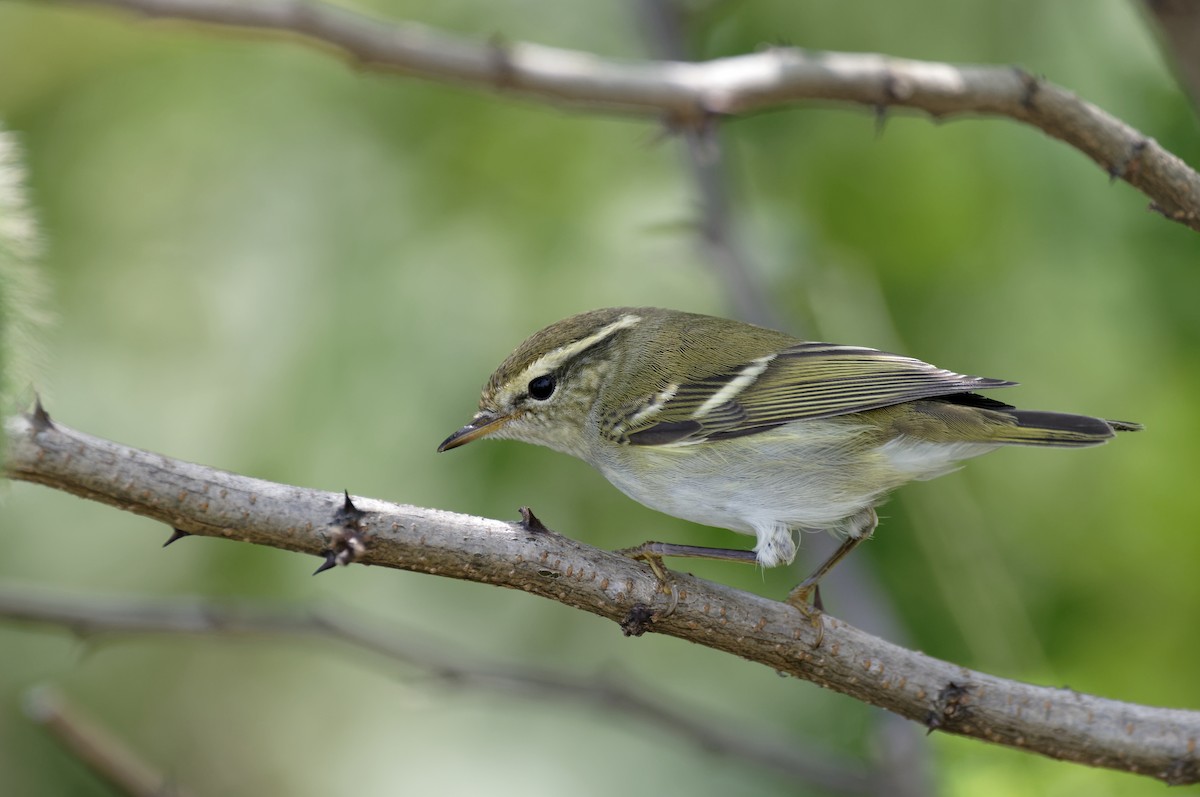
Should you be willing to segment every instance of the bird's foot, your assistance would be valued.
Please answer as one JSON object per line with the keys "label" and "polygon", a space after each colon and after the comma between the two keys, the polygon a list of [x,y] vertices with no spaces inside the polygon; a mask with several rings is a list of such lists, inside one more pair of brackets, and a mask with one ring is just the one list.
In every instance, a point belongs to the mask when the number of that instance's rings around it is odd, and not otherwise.
{"label": "bird's foot", "polygon": [[670,597],[670,602],[666,611],[659,616],[670,616],[676,609],[679,601],[678,590],[674,582],[674,577],[666,567],[661,555],[648,548],[657,543],[645,543],[635,547],[617,550],[616,553],[647,564],[658,581],[657,591]]}
{"label": "bird's foot", "polygon": [[809,579],[803,582],[791,591],[785,601],[796,608],[808,619],[816,634],[816,639],[813,645],[813,649],[819,648],[823,641],[824,626],[823,619],[823,604],[818,583],[813,582]]}

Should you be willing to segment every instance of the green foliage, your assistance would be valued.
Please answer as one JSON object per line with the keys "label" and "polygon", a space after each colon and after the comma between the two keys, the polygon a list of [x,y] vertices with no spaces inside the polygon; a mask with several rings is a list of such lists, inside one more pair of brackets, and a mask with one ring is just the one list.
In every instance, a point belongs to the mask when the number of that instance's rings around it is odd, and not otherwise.
{"label": "green foliage", "polygon": [[[512,443],[482,443],[438,457],[435,445],[471,415],[482,380],[526,333],[574,312],[603,305],[648,303],[726,315],[730,307],[692,232],[696,203],[676,145],[648,122],[610,119],[398,76],[357,71],[317,50],[64,6],[0,3],[0,116],[22,139],[59,317],[39,384],[53,416],[96,435],[263,478],[505,518],[527,503],[553,529],[611,549],[651,538],[722,546],[750,540],[660,516],[627,500],[580,462]],[[1003,397],[1030,407],[1140,420],[1148,431],[1090,451],[1000,451],[932,483],[908,486],[882,511],[878,536],[855,557],[877,573],[916,647],[988,672],[1148,703],[1199,708],[1200,542],[1191,501],[1200,431],[1200,316],[1196,234],[1145,211],[1146,199],[1061,143],[1006,120],[937,123],[897,113],[879,136],[867,110],[803,106],[735,121],[724,127],[740,237],[793,333],[901,351],[956,370],[1023,382]],[[699,752],[649,726],[594,709],[453,688],[298,645],[165,640],[115,644],[82,659],[74,642],[0,625],[0,697],[0,768],[14,794],[101,793],[13,708],[24,687],[49,678],[199,793],[386,794],[454,789],[522,794],[605,793],[794,793],[777,777]],[[612,625],[524,595],[411,574],[352,567],[309,579],[316,560],[199,538],[159,550],[167,528],[35,486],[15,484],[0,511],[0,580],[84,591],[321,602],[444,639],[469,658],[520,661],[574,673],[623,673],[667,699],[759,733],[813,740],[846,754],[871,755],[873,710],[730,657],[653,636],[626,641]],[[1196,163],[1196,122],[1127,3],[868,3],[857,6],[761,2],[697,4],[690,36],[698,58],[751,51],[767,42],[1021,66],[1077,91]],[[631,57],[645,53],[633,16],[620,3],[376,4],[379,10],[460,31]],[[1159,794],[1160,784],[935,736],[930,739],[940,794]],[[806,538],[795,573],[703,563],[680,565],[701,575],[778,598],[814,556]],[[3,271],[5,330],[20,330],[12,312],[37,307]],[[834,615],[856,603],[835,571],[825,598]]]}

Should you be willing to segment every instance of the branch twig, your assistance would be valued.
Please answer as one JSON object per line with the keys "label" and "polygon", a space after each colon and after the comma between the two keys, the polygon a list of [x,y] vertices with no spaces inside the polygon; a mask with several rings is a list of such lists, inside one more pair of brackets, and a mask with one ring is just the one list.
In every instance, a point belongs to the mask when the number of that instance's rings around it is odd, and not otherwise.
{"label": "branch twig", "polygon": [[810,786],[842,794],[878,794],[880,784],[872,780],[867,767],[809,742],[782,744],[774,739],[733,728],[724,720],[697,717],[652,697],[623,679],[573,677],[530,667],[509,666],[481,661],[479,656],[454,653],[429,640],[414,639],[412,632],[373,628],[340,612],[319,609],[305,610],[240,603],[230,604],[201,600],[128,598],[124,599],[39,594],[26,588],[0,586],[0,617],[10,622],[65,628],[84,640],[172,634],[239,635],[305,637],[340,643],[425,672],[447,684],[511,692],[543,700],[567,700],[583,703],[646,722],[715,754],[771,770]]}
{"label": "branch twig", "polygon": [[147,764],[112,733],[112,731],[86,716],[65,697],[49,687],[40,687],[28,692],[25,701],[25,713],[31,720],[44,727],[68,751],[111,786],[130,797],[162,797],[166,795],[184,797],[184,792],[168,778]]}
{"label": "branch twig", "polygon": [[1156,28],[1165,57],[1173,68],[1182,86],[1191,98],[1194,111],[1200,112],[1200,5],[1190,0],[1143,0],[1142,5]]}
{"label": "branch twig", "polygon": [[[700,216],[697,227],[704,254],[721,280],[736,318],[768,328],[779,326],[765,289],[744,246],[739,244],[730,195],[730,179],[720,129],[715,120],[708,120],[707,124],[695,125],[683,131],[682,140]],[[681,9],[671,0],[641,0],[636,7],[653,56],[677,61],[686,59]]]}
{"label": "branch twig", "polygon": [[1129,183],[1152,199],[1153,210],[1200,232],[1200,175],[1149,137],[1061,87],[1015,68],[955,65],[866,54],[804,51],[786,47],[696,63],[672,61],[620,61],[591,54],[527,43],[475,43],[411,23],[387,23],[313,0],[73,0],[76,4],[108,6],[149,16],[287,34],[335,51],[368,68],[396,70],[414,76],[515,93],[536,100],[591,110],[667,118],[673,125],[701,129],[715,117],[744,114],[776,108],[804,100],[842,101],[864,105],[877,111],[894,106],[922,110],[936,117],[966,114],[1007,117],[1035,127],[1083,152],[1113,178]]}
{"label": "branch twig", "polygon": [[878,639],[827,615],[821,616],[824,643],[817,648],[817,629],[794,607],[683,574],[674,575],[678,601],[671,612],[650,568],[618,555],[587,546],[543,528],[528,512],[523,522],[505,522],[363,498],[357,499],[254,479],[172,459],[96,438],[54,423],[39,407],[32,415],[10,418],[7,472],[12,478],[39,483],[144,515],[193,534],[227,538],[322,556],[339,563],[358,562],[476,581],[530,592],[619,622],[627,635],[655,631],[743,657],[921,722],[928,728],[973,737],[1059,759],[1147,775],[1175,784],[1200,782],[1200,712],[1141,706],[1060,689],[1028,685],[960,667]]}

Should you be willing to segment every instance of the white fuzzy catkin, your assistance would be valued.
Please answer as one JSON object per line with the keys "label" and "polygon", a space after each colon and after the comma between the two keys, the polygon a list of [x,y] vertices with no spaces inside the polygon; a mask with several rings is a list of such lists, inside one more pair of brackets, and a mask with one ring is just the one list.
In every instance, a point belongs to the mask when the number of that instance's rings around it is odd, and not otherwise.
{"label": "white fuzzy catkin", "polygon": [[34,216],[25,193],[25,175],[20,148],[12,134],[0,128],[0,414],[7,414],[30,401],[32,388],[40,383],[41,366],[45,359],[39,335],[49,323],[50,315],[46,308],[48,291],[38,267],[41,245]]}

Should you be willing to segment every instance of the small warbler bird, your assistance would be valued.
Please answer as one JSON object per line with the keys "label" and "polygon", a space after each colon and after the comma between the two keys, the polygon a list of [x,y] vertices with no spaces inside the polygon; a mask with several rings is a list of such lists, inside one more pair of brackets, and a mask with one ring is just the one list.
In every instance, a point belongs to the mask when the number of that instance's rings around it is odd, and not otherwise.
{"label": "small warbler bird", "polygon": [[1011,386],[1013,382],[954,373],[915,359],[862,347],[804,341],[779,332],[731,320],[652,307],[598,309],[564,319],[533,334],[502,362],[485,385],[475,417],[438,446],[442,452],[485,436],[537,444],[584,459],[632,499],[669,515],[756,536],[753,552],[651,542],[624,552],[655,564],[660,556],[698,556],[756,562],[766,568],[792,562],[796,552],[796,532],[823,529],[845,537],[842,546],[796,588],[788,600],[804,607],[822,576],[876,528],[875,508],[895,488],[911,480],[930,479],[954,469],[957,463],[1007,444],[1078,447],[1103,443],[1117,432],[1138,430],[1140,425],[1076,415],[1024,410],[979,395],[974,391]]}

